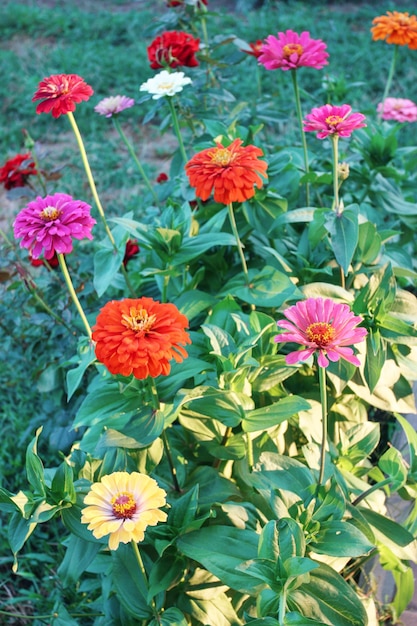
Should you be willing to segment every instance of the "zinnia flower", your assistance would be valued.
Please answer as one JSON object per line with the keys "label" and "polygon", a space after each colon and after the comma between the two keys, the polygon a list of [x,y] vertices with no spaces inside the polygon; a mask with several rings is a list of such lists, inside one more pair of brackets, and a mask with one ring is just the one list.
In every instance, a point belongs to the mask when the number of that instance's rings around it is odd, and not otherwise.
{"label": "zinnia flower", "polygon": [[126,243],[124,259],[123,260],[123,264],[126,268],[128,261],[139,253],[140,249],[136,241],[137,240],[128,239]]}
{"label": "zinnia flower", "polygon": [[228,204],[232,202],[243,202],[255,195],[255,184],[259,189],[264,185],[261,176],[266,177],[267,163],[257,159],[264,154],[261,149],[252,145],[242,147],[242,140],[236,138],[229,146],[225,147],[220,142],[216,142],[216,147],[205,149],[194,155],[186,165],[185,169],[191,186],[196,188],[196,195],[203,200],[207,200],[214,191],[214,200],[219,203]]}
{"label": "zinnia flower", "polygon": [[195,67],[199,65],[195,55],[199,48],[200,40],[196,38],[192,35],[181,31],[167,31],[156,37],[147,49],[148,56],[152,70],[169,67],[176,68],[180,66]]}
{"label": "zinnia flower", "polygon": [[349,105],[334,106],[329,103],[321,107],[313,108],[303,121],[305,132],[317,132],[317,137],[322,139],[332,135],[337,135],[341,137],[349,137],[353,131],[366,126],[364,122],[365,116],[360,113],[351,113],[352,109]]}
{"label": "zinnia flower", "polygon": [[37,175],[36,167],[30,152],[23,154],[18,154],[6,162],[0,169],[0,183],[4,185],[5,189],[8,190],[18,187],[24,187],[29,176],[33,175]]}
{"label": "zinnia flower", "polygon": [[120,543],[139,542],[143,540],[147,526],[155,526],[159,522],[165,522],[168,514],[158,509],[166,504],[166,492],[160,488],[154,479],[142,473],[118,471],[111,474],[103,476],[100,482],[93,483],[89,492],[84,499],[86,506],[82,512],[81,522],[87,524],[89,529],[97,540],[109,534],[109,550],[116,550]]}
{"label": "zinnia flower", "polygon": [[36,259],[34,259],[30,251],[29,252],[29,261],[32,266],[37,267],[43,266],[48,267],[55,269],[59,266],[59,261],[56,252],[46,263],[45,259],[40,258]]}
{"label": "zinnia flower", "polygon": [[417,121],[417,104],[408,99],[396,98],[392,98],[388,97],[382,102],[378,104],[377,111],[381,118],[385,120],[394,120],[402,123],[405,122],[413,122]]}
{"label": "zinnia flower", "polygon": [[277,37],[271,35],[267,37],[261,49],[261,53],[258,58],[258,62],[263,65],[267,70],[280,69],[284,71],[295,69],[305,66],[317,69],[321,69],[328,64],[328,58],[329,54],[326,51],[327,45],[321,40],[311,39],[309,31],[304,31],[300,35],[290,29],[285,32],[279,32]]}
{"label": "zinnia flower", "polygon": [[411,49],[417,49],[417,19],[415,15],[410,16],[408,12],[403,13],[396,11],[387,11],[386,15],[374,17],[373,22],[374,26],[371,29],[373,40],[384,40],[389,44],[393,44],[401,46],[407,46]]}
{"label": "zinnia flower", "polygon": [[71,252],[73,248],[73,239],[81,239],[85,238],[92,239],[91,230],[96,221],[90,214],[91,206],[79,200],[74,200],[70,195],[62,193],[55,193],[44,198],[38,197],[27,205],[17,216],[14,222],[14,234],[16,238],[22,238],[20,246],[29,249],[34,259],[40,258],[42,252],[47,260],[51,259],[56,252],[66,254]]}
{"label": "zinnia flower", "polygon": [[96,358],[105,365],[112,374],[131,375],[139,379],[170,374],[170,359],[180,362],[188,356],[182,345],[192,343],[185,329],[189,326],[187,318],[179,312],[176,306],[170,303],[160,303],[147,297],[136,299],[126,299],[119,301],[110,301],[101,309],[91,336],[96,343]]}
{"label": "zinnia flower", "polygon": [[165,172],[162,172],[157,176],[156,181],[157,183],[161,184],[167,181],[168,181],[169,177],[168,176]]}
{"label": "zinnia flower", "polygon": [[134,106],[135,102],[134,99],[128,97],[123,95],[117,95],[115,96],[107,97],[100,101],[94,108],[96,112],[108,118],[113,117],[111,116],[116,115],[124,110]]}
{"label": "zinnia flower", "polygon": [[167,0],[167,6],[170,7],[177,7],[187,5],[193,6],[196,8],[202,8],[203,6],[207,6],[208,2],[208,0]]}
{"label": "zinnia flower", "polygon": [[306,360],[316,352],[318,356],[318,365],[326,368],[329,364],[329,360],[335,362],[342,358],[357,366],[361,365],[358,359],[354,354],[353,349],[347,346],[361,342],[367,334],[366,328],[356,326],[364,320],[359,316],[355,316],[348,305],[334,302],[330,299],[314,298],[308,298],[307,300],[298,302],[293,306],[286,309],[283,313],[287,319],[277,322],[278,327],[288,331],[275,336],[275,342],[293,342],[304,346],[303,350],[291,352],[286,356],[286,363],[290,365]]}
{"label": "zinnia flower", "polygon": [[177,93],[181,92],[184,86],[192,83],[192,80],[182,72],[173,72],[171,73],[166,70],[163,70],[156,75],[148,80],[140,86],[140,91],[146,91],[151,94],[153,99],[158,99],[165,96],[173,97]]}
{"label": "zinnia flower", "polygon": [[245,53],[253,56],[257,58],[259,58],[262,53],[263,42],[262,40],[258,40],[254,42],[249,42],[248,46],[250,47],[243,49],[242,47],[241,51]]}
{"label": "zinnia flower", "polygon": [[52,112],[53,118],[58,118],[60,115],[75,111],[75,105],[83,101],[87,101],[94,93],[93,89],[79,76],[75,74],[57,74],[44,78],[39,84],[38,88],[31,101],[44,100],[36,106],[36,114]]}

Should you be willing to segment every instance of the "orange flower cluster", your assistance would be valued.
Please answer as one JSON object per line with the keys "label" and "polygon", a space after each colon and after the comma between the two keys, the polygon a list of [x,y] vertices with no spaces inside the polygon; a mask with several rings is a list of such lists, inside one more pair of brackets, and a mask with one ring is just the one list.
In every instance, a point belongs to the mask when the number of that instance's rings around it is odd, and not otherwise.
{"label": "orange flower cluster", "polygon": [[185,329],[189,326],[187,318],[181,314],[174,304],[158,302],[146,297],[136,299],[127,298],[120,301],[110,301],[101,309],[93,329],[92,339],[96,342],[95,350],[97,359],[106,366],[112,374],[131,375],[139,379],[170,374],[170,359],[179,362],[188,356],[182,345],[192,343]]}
{"label": "orange flower cluster", "polygon": [[259,188],[264,185],[261,176],[266,177],[267,163],[257,159],[264,154],[261,149],[252,145],[242,146],[242,140],[236,138],[229,146],[225,147],[220,143],[216,143],[216,147],[205,149],[193,156],[185,167],[191,187],[196,188],[196,195],[203,200],[207,200],[213,192],[215,201],[226,205],[235,202],[243,202],[255,195],[255,185]]}
{"label": "orange flower cluster", "polygon": [[417,50],[417,17],[406,12],[402,13],[397,11],[387,11],[387,15],[375,17],[372,22],[374,25],[371,29],[373,40],[384,40],[389,44],[393,44],[401,46],[408,46],[410,49]]}

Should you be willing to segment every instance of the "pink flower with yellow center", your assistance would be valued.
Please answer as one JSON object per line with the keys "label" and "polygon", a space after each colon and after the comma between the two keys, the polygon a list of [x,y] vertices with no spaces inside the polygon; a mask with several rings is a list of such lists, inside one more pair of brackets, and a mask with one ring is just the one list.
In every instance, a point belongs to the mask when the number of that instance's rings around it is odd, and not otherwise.
{"label": "pink flower with yellow center", "polygon": [[258,62],[263,65],[268,70],[280,69],[284,71],[296,69],[303,66],[317,69],[321,69],[328,64],[328,54],[326,50],[327,46],[322,40],[311,39],[309,31],[305,31],[300,34],[288,29],[286,32],[278,32],[277,36],[269,35],[265,40],[261,49],[261,53],[258,57]]}
{"label": "pink flower with yellow center", "polygon": [[303,121],[305,132],[317,132],[318,139],[323,139],[329,136],[336,135],[340,137],[349,137],[353,131],[366,126],[364,122],[365,116],[360,113],[352,113],[352,109],[349,105],[345,104],[338,106],[334,106],[330,104],[325,105],[317,108],[313,108]]}
{"label": "pink flower with yellow center", "polygon": [[300,361],[305,361],[316,353],[319,367],[327,367],[330,361],[336,362],[341,358],[359,367],[360,363],[350,346],[361,342],[367,334],[367,329],[357,326],[364,320],[359,316],[355,316],[347,304],[335,303],[332,299],[310,298],[304,301],[300,301],[282,312],[287,319],[277,322],[278,328],[286,330],[275,337],[275,342],[288,342],[300,344],[304,349],[291,352],[286,356],[286,364],[292,365]]}
{"label": "pink flower with yellow center", "polygon": [[157,482],[147,475],[136,472],[131,473],[119,471],[102,477],[101,481],[91,485],[91,489],[84,499],[86,506],[82,512],[81,522],[86,523],[97,540],[109,534],[109,550],[116,550],[120,543],[126,543],[133,541],[137,543],[143,540],[147,526],[154,526],[159,522],[166,522],[167,514],[159,509],[166,504],[166,492],[158,486]]}
{"label": "pink flower with yellow center", "polygon": [[408,122],[417,122],[417,104],[408,99],[398,98],[386,98],[384,101],[378,104],[377,111],[381,118],[385,120],[393,120],[401,123]]}
{"label": "pink flower with yellow center", "polygon": [[29,249],[33,258],[37,259],[43,254],[45,259],[49,260],[56,254],[66,254],[72,252],[74,239],[92,238],[91,230],[96,221],[90,214],[91,206],[81,200],[75,200],[67,194],[61,193],[55,193],[44,198],[38,197],[27,205],[17,216],[14,222],[14,235],[17,239],[22,238],[20,246]]}

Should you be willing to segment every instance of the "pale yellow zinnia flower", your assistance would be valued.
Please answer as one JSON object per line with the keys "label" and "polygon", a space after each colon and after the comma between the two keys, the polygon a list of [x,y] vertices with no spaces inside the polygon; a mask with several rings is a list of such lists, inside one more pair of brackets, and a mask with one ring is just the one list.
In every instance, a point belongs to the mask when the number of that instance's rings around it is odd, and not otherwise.
{"label": "pale yellow zinnia flower", "polygon": [[101,481],[91,485],[91,489],[83,501],[87,505],[82,512],[81,522],[88,524],[88,528],[98,540],[109,534],[109,550],[116,550],[120,542],[125,543],[132,541],[139,542],[143,540],[146,527],[155,525],[166,520],[168,514],[158,509],[166,504],[166,492],[158,486],[157,482],[147,475],[136,472],[131,473],[119,471],[102,477]]}

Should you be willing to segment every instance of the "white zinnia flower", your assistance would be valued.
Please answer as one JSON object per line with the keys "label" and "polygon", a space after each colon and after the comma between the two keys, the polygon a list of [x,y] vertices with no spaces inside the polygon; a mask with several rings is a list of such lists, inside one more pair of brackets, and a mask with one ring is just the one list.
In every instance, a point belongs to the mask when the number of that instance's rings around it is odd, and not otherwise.
{"label": "white zinnia flower", "polygon": [[165,96],[173,96],[177,93],[181,92],[184,86],[192,83],[191,79],[182,72],[170,72],[163,70],[156,75],[148,80],[140,86],[140,91],[146,91],[151,94],[153,99],[158,99]]}

